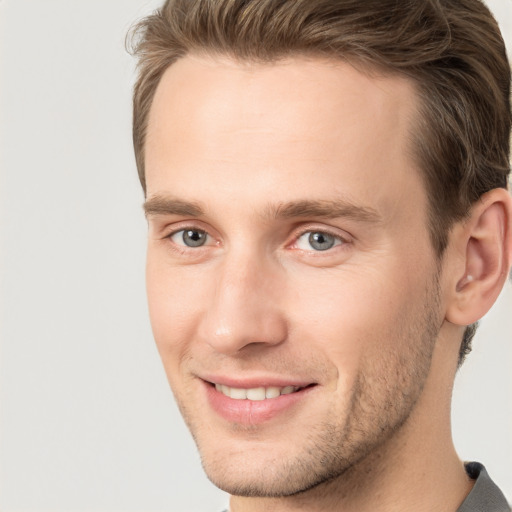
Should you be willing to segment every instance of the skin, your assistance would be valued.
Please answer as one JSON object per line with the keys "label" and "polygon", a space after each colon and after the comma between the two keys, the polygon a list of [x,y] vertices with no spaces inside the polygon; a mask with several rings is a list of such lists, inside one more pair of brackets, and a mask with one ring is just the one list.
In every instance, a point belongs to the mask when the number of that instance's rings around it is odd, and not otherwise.
{"label": "skin", "polygon": [[[363,74],[346,63],[299,57],[269,65],[238,63],[226,58],[187,56],[168,69],[159,84],[151,110],[146,143],[147,215],[149,226],[147,285],[150,314],[154,335],[169,381],[183,415],[197,443],[206,473],[216,485],[232,494],[231,511],[354,510],[456,510],[472,487],[453,448],[450,430],[450,398],[463,324],[487,307],[462,293],[467,289],[475,290],[487,261],[477,238],[471,235],[484,213],[492,210],[488,222],[495,231],[506,217],[504,196],[488,198],[471,221],[456,227],[443,262],[436,258],[428,236],[426,191],[407,145],[416,107],[414,88],[406,79]],[[211,407],[205,392],[205,381],[228,379],[244,382],[248,379],[264,383],[273,379],[313,384],[296,403],[268,420],[251,424],[227,420]],[[319,252],[309,242],[309,233],[327,233],[335,241],[332,248]],[[182,230],[205,234],[205,245],[189,247]],[[469,284],[463,281],[469,267],[474,272]],[[468,256],[469,239],[477,249]]]}

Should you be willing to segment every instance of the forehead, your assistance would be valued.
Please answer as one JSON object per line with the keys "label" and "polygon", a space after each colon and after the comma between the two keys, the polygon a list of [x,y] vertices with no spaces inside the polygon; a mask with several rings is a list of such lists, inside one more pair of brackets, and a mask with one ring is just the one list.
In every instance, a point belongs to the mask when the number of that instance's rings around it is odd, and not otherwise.
{"label": "forehead", "polygon": [[210,197],[217,192],[214,185],[222,181],[223,188],[243,196],[242,185],[253,196],[278,190],[282,194],[298,197],[282,197],[283,200],[303,198],[304,194],[324,199],[327,190],[370,202],[396,202],[396,197],[414,182],[417,189],[418,176],[409,153],[409,134],[416,107],[416,98],[412,84],[404,78],[373,73],[362,73],[345,62],[314,58],[294,58],[269,64],[243,63],[225,58],[187,56],[174,64],[165,72],[155,94],[149,118],[145,153],[148,195],[175,192],[190,195],[192,184],[198,196]]}
{"label": "forehead", "polygon": [[[153,128],[165,129],[169,134],[178,131],[184,135],[199,138],[215,125],[215,130],[238,129],[241,124],[248,130],[261,129],[263,124],[271,131],[281,131],[284,136],[305,135],[301,121],[307,121],[310,131],[322,129],[336,135],[340,126],[356,120],[368,130],[377,121],[385,121],[400,129],[414,108],[415,98],[412,84],[404,78],[375,72],[363,73],[346,63],[339,60],[299,57],[265,64],[235,61],[225,57],[208,58],[192,55],[181,59],[167,69],[158,85],[150,113],[146,141],[150,144],[155,134]],[[344,112],[345,119],[336,119],[336,112]]]}

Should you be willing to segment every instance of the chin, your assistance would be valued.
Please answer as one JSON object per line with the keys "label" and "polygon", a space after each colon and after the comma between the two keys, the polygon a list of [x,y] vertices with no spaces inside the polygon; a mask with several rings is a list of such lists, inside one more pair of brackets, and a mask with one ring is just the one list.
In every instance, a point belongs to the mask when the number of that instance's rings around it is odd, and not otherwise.
{"label": "chin", "polygon": [[227,434],[205,428],[197,418],[189,426],[198,447],[203,467],[208,478],[220,489],[234,496],[275,498],[298,495],[337,481],[349,483],[350,479],[361,471],[367,474],[373,470],[372,461],[386,450],[386,446],[399,435],[414,410],[422,389],[421,383],[428,373],[428,365],[424,364],[422,378],[416,380],[418,374],[411,372],[410,394],[402,394],[399,389],[383,389],[384,396],[380,397],[379,403],[393,404],[393,407],[376,411],[369,406],[371,402],[365,389],[364,379],[355,387],[348,401],[351,406],[338,408],[333,406],[324,417],[326,421],[310,424],[304,421],[295,422],[295,427],[275,430],[271,433],[259,431],[258,427],[233,427]]}
{"label": "chin", "polygon": [[[222,449],[217,445],[214,449],[207,440],[204,444],[195,435],[205,473],[212,483],[222,490],[234,496],[275,498],[298,495],[343,476],[351,467],[366,456],[374,448],[368,443],[352,445],[342,429],[337,431],[330,425],[316,429],[302,438],[302,443],[298,441],[287,443],[285,450],[277,444],[273,445],[263,440],[255,440],[250,448],[245,442],[235,447],[235,443],[228,444]],[[339,446],[346,448],[340,454]]]}
{"label": "chin", "polygon": [[236,468],[227,466],[217,467],[203,462],[203,467],[210,481],[220,489],[234,496],[275,498],[293,496],[310,490],[342,475],[344,470],[333,473],[326,468],[319,471],[305,467],[299,463],[270,463],[263,466],[259,464],[255,465],[250,462]]}

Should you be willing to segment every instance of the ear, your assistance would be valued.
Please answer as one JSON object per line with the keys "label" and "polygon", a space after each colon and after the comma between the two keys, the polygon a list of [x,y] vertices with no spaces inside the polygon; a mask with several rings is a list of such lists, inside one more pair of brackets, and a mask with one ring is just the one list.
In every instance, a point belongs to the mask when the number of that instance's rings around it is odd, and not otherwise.
{"label": "ear", "polygon": [[449,302],[446,313],[446,320],[458,325],[468,325],[474,323],[487,313],[498,297],[508,276],[512,260],[512,198],[506,189],[493,189],[482,196],[480,200],[473,206],[469,218],[462,223],[452,233],[457,250],[456,264],[449,267],[455,271],[450,281]]}

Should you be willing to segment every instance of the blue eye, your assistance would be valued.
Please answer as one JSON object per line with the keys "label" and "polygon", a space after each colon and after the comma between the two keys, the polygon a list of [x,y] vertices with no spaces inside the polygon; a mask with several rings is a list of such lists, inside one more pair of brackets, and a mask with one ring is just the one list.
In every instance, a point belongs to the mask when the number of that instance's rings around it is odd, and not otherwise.
{"label": "blue eye", "polygon": [[200,247],[206,243],[208,236],[206,232],[198,229],[186,229],[175,232],[169,237],[175,244],[193,248]]}
{"label": "blue eye", "polygon": [[325,232],[317,231],[311,231],[303,234],[298,238],[296,244],[299,249],[310,251],[310,250],[319,251],[325,251],[342,244],[340,238]]}

